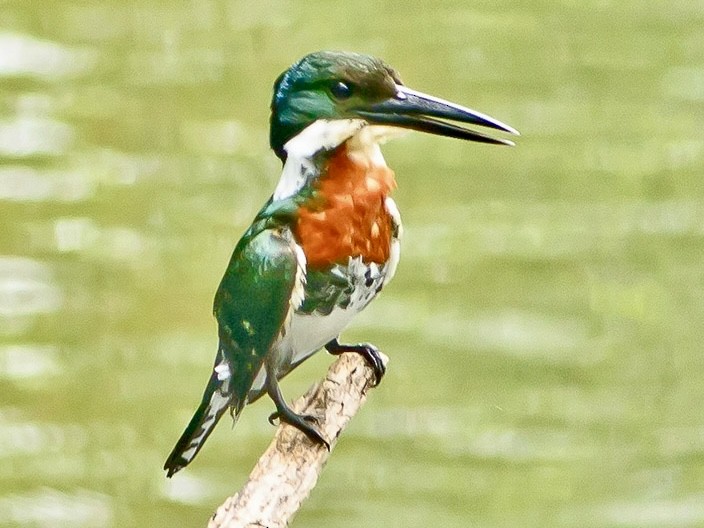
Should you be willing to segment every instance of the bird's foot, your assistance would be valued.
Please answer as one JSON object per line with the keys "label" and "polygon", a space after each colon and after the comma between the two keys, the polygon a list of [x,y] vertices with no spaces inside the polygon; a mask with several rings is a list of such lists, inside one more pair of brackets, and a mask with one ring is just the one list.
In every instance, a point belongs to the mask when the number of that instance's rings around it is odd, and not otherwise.
{"label": "bird's foot", "polygon": [[336,338],[325,345],[326,350],[333,355],[338,355],[347,352],[357,353],[362,355],[374,372],[375,376],[375,381],[374,386],[378,385],[385,374],[386,368],[385,364],[381,357],[379,349],[370,343],[362,343],[353,345],[347,344],[341,344]]}
{"label": "bird's foot", "polygon": [[276,406],[277,411],[269,416],[269,422],[273,424],[276,419],[295,427],[306,435],[313,443],[324,444],[328,451],[330,450],[330,444],[322,435],[318,429],[311,424],[311,422],[318,424],[318,420],[315,416],[296,414],[287,404],[284,399],[279,386],[276,372],[271,365],[267,364],[267,377],[266,384],[268,393],[274,402]]}
{"label": "bird's foot", "polygon": [[272,425],[276,425],[276,419],[295,427],[307,436],[311,441],[325,445],[326,449],[330,451],[330,444],[322,435],[318,429],[311,424],[319,424],[319,419],[312,415],[300,415],[287,407],[278,410],[270,415],[268,419]]}
{"label": "bird's foot", "polygon": [[[281,418],[282,413],[279,411],[274,411],[268,418],[268,420],[271,425],[275,426],[277,425],[276,420],[287,422]],[[319,424],[319,420],[316,416],[310,415],[296,415],[303,419],[317,425]]]}

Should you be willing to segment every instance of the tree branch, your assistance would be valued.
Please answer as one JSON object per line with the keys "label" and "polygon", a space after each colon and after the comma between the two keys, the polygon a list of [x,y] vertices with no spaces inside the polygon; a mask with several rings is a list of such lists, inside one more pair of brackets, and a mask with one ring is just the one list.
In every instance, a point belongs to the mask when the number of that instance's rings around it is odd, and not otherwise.
{"label": "tree branch", "polygon": [[[257,463],[243,488],[236,494],[226,499],[209,521],[208,528],[285,528],[313,488],[341,433],[366,399],[367,389],[374,385],[375,373],[360,355],[353,353],[344,353],[330,367],[323,381],[316,384],[294,403],[293,409],[300,414],[311,414],[319,418],[318,428],[330,442],[331,452],[322,445],[314,443],[294,427],[284,424],[280,425],[272,442]],[[386,365],[388,360],[387,356],[382,356]]]}

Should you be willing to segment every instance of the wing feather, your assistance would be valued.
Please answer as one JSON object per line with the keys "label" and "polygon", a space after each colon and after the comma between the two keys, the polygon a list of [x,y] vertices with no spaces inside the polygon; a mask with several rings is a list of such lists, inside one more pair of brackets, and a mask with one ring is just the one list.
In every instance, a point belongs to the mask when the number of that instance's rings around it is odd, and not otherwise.
{"label": "wing feather", "polygon": [[301,259],[302,252],[294,243],[288,228],[274,228],[246,234],[235,249],[215,298],[214,311],[219,327],[219,345],[214,367],[200,405],[166,462],[165,468],[170,476],[190,463],[199,451],[220,418],[229,407],[235,421],[247,402],[247,395],[266,358],[289,323],[292,311],[301,301],[305,271],[305,261]]}
{"label": "wing feather", "polygon": [[225,358],[229,364],[233,382],[233,409],[236,414],[246,404],[246,396],[267,355],[286,328],[303,282],[305,262],[301,262],[301,254],[294,242],[291,232],[286,228],[263,230],[236,248],[227,270],[216,295],[214,310],[219,325],[220,343]]}

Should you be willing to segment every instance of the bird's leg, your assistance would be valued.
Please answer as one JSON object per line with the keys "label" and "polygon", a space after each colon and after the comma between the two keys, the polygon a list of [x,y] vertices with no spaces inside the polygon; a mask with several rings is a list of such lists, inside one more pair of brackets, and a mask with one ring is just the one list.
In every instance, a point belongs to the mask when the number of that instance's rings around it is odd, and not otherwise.
{"label": "bird's leg", "polygon": [[378,385],[385,374],[386,368],[379,351],[375,346],[369,343],[362,343],[353,345],[349,344],[341,344],[336,337],[325,345],[326,350],[333,355],[338,355],[347,352],[357,353],[362,355],[374,372],[375,376],[375,385]]}
{"label": "bird's leg", "polygon": [[269,422],[275,426],[274,420],[278,419],[286,423],[295,427],[305,434],[312,442],[324,444],[327,449],[330,450],[330,444],[312,424],[317,422],[316,417],[311,415],[304,415],[298,414],[287,405],[279,386],[276,374],[273,369],[267,365],[267,371],[266,386],[267,392],[276,405],[277,411],[269,416]]}

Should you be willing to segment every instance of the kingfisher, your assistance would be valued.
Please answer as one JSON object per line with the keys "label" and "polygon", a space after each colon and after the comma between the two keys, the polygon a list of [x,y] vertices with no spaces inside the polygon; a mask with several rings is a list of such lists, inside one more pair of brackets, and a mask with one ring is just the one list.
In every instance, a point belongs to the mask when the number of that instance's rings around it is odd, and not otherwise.
{"label": "kingfisher", "polygon": [[380,144],[408,129],[449,137],[492,144],[513,145],[511,141],[467,128],[460,124],[477,125],[517,135],[516,129],[474,110],[406,87],[394,69],[377,58],[349,52],[323,51],[308,54],[281,74],[275,81],[271,105],[270,146],[284,166],[278,184],[236,246],[213,301],[219,340],[215,361],[201,403],[164,465],[168,478],[192,461],[223,414],[229,409],[235,423],[245,406],[267,393],[277,409],[269,418],[295,426],[314,442],[330,446],[317,427],[315,417],[296,413],[286,402],[278,382],[322,347],[334,355],[346,352],[360,353],[373,369],[377,384],[386,370],[378,349],[369,343],[343,344],[338,338],[357,313],[364,309],[393,278],[399,261],[402,226],[399,211],[390,194],[396,187],[395,177],[382,156]]}

